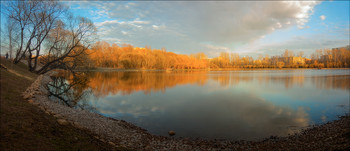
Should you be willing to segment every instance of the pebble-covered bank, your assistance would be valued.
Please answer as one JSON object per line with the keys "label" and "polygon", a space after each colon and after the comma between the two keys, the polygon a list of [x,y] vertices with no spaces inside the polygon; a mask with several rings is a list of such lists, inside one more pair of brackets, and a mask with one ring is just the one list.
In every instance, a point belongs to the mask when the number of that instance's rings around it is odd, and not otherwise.
{"label": "pebble-covered bank", "polygon": [[47,85],[51,80],[50,75],[55,74],[51,72],[44,75],[40,75],[36,80],[23,94],[24,98],[31,103],[36,105],[47,113],[57,118],[57,122],[62,125],[67,125],[69,124],[81,129],[88,131],[96,136],[101,141],[107,142],[113,146],[139,150],[350,150],[350,117],[348,116],[343,117],[338,120],[323,125],[317,126],[304,130],[300,133],[286,137],[273,137],[260,141],[239,141],[217,140],[210,140],[175,138],[151,135],[145,130],[124,121],[112,119],[98,114],[83,110],[71,108],[64,106],[49,100],[48,96]]}

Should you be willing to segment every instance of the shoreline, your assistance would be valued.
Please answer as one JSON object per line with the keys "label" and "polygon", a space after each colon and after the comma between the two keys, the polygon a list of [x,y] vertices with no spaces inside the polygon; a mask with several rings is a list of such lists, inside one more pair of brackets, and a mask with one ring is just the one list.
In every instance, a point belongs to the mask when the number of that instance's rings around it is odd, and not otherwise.
{"label": "shoreline", "polygon": [[[283,149],[286,147],[297,150],[304,149],[315,150],[334,149],[345,149],[350,148],[350,116],[348,115],[337,120],[320,125],[305,129],[298,133],[285,137],[277,137],[271,136],[270,138],[262,139],[259,141],[249,141],[241,140],[237,141],[225,140],[207,140],[201,139],[179,138],[160,136],[149,134],[146,130],[124,121],[102,116],[102,115],[84,110],[71,108],[51,101],[48,97],[48,91],[46,90],[46,86],[51,80],[50,76],[54,75],[55,73],[51,72],[39,76],[35,81],[23,94],[24,98],[44,111],[48,114],[54,116],[61,125],[67,125],[69,124],[77,128],[90,132],[95,135],[96,138],[113,146],[141,150],[225,150],[241,150],[251,149],[255,150],[262,149],[269,150],[278,148]],[[321,143],[319,142],[329,141],[335,141],[333,143]],[[338,141],[333,139],[341,136]]]}
{"label": "shoreline", "polygon": [[316,68],[226,68],[208,69],[173,69],[169,70],[165,69],[128,69],[110,68],[97,68],[93,69],[77,69],[73,71],[82,72],[131,72],[150,71],[169,72],[196,71],[242,71],[261,70],[347,70],[345,69],[349,70],[350,68],[320,68],[322,69]]}

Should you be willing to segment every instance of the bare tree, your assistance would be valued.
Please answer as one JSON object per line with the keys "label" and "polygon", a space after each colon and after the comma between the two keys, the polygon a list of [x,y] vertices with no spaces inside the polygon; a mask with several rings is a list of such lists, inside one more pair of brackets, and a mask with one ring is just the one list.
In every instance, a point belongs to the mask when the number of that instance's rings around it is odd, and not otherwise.
{"label": "bare tree", "polygon": [[80,64],[82,60],[81,57],[86,54],[86,51],[96,39],[96,29],[93,23],[89,19],[81,17],[77,17],[69,16],[67,19],[67,24],[61,21],[57,21],[57,27],[51,30],[47,39],[46,43],[46,55],[43,60],[44,65],[40,69],[35,72],[40,73],[44,73],[53,69],[62,68],[60,69],[65,69],[73,71],[73,69]]}
{"label": "bare tree", "polygon": [[14,30],[14,23],[10,20],[8,20],[7,25],[8,43],[9,42],[8,44],[10,45],[8,47],[10,59],[12,59],[13,50],[12,47],[13,49],[12,45],[13,37],[12,31]]}
{"label": "bare tree", "polygon": [[[49,25],[50,20],[54,20],[57,19],[63,9],[60,8],[58,3],[53,1],[46,1],[48,2],[40,1],[14,1],[6,3],[6,11],[9,22],[13,23],[12,25],[16,26],[16,30],[13,31],[13,34],[19,35],[18,41],[16,44],[16,48],[14,62],[15,64],[19,62],[29,51],[34,51],[40,47],[42,42],[45,38],[45,33],[49,33],[48,32],[52,26],[52,24]],[[12,24],[7,24],[10,26]]]}
{"label": "bare tree", "polygon": [[18,38],[16,35],[14,35],[12,31],[16,28],[15,27],[12,21],[8,19],[5,23],[1,25],[1,50],[4,51],[8,52],[9,54],[10,59],[12,59],[13,51],[13,43],[15,43]]}
{"label": "bare tree", "polygon": [[[15,64],[19,62],[28,55],[27,61],[28,61],[29,70],[40,74],[56,68],[72,69],[73,66],[70,66],[72,59],[67,59],[77,57],[85,51],[90,45],[91,39],[95,38],[96,29],[92,22],[85,18],[79,17],[74,17],[67,12],[67,8],[57,1],[33,0],[35,1],[15,1],[6,3],[6,13],[8,18],[18,30],[12,30],[12,35],[18,35],[18,41],[10,43],[14,46],[15,54],[14,62]],[[40,67],[37,66],[40,60],[44,64]],[[40,56],[45,56],[42,60]],[[47,51],[43,51],[44,48]]]}

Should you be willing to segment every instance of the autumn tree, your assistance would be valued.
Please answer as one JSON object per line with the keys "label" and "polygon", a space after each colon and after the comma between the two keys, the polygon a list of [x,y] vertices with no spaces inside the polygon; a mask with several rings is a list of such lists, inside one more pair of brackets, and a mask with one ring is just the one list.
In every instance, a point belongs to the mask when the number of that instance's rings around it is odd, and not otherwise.
{"label": "autumn tree", "polygon": [[281,61],[277,62],[278,69],[279,68],[280,68],[284,67],[285,63]]}
{"label": "autumn tree", "polygon": [[294,56],[294,52],[287,49],[286,49],[284,53],[282,55],[285,65],[289,66],[290,65],[292,64],[292,57]]}
{"label": "autumn tree", "polygon": [[237,68],[240,64],[240,57],[238,53],[231,53],[230,55],[231,57],[230,58],[231,64],[232,66]]}

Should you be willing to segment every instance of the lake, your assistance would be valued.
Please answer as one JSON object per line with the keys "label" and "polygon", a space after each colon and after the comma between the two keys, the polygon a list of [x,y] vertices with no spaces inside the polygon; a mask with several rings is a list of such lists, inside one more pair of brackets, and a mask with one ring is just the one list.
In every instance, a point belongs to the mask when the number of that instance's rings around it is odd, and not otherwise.
{"label": "lake", "polygon": [[[321,70],[311,69],[293,69],[289,70],[252,70],[230,71],[174,71],[170,72],[160,71],[142,71],[124,72],[120,71],[108,72],[93,72],[81,73],[79,77],[86,77],[82,85],[73,85],[74,92],[62,98],[72,98],[73,106],[80,106],[105,116],[127,121],[145,129],[151,134],[167,136],[169,130],[176,131],[175,137],[184,137],[209,139],[256,140],[272,136],[286,136],[314,124],[320,124],[337,119],[338,116],[349,113],[350,73],[348,69],[325,69]],[[69,83],[76,83],[71,78],[67,78]]]}

